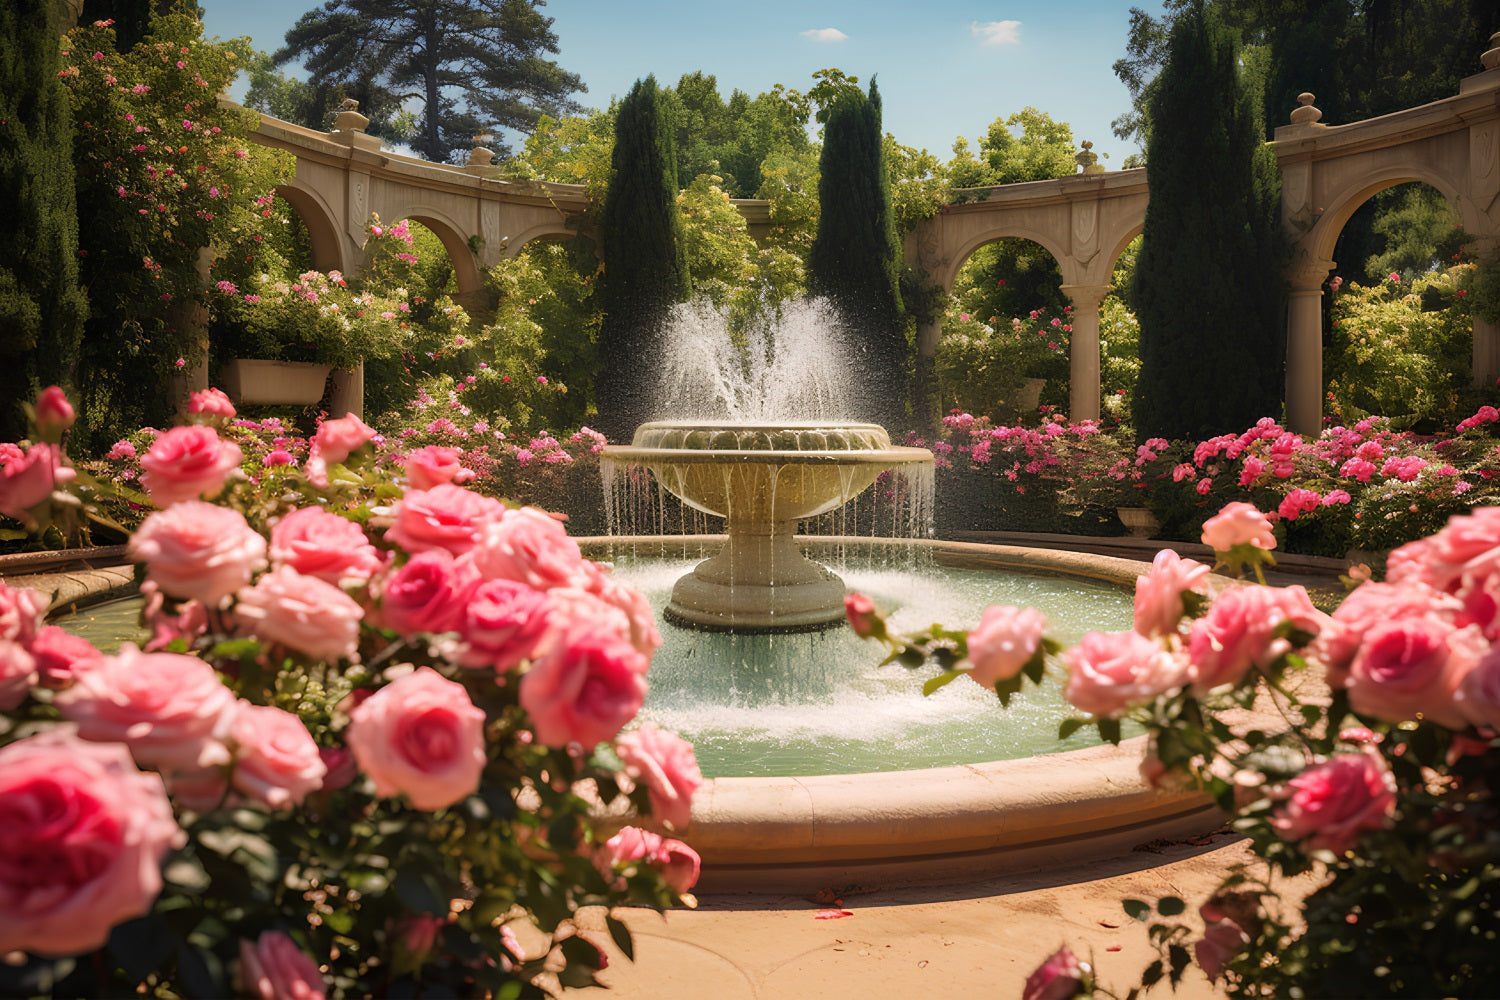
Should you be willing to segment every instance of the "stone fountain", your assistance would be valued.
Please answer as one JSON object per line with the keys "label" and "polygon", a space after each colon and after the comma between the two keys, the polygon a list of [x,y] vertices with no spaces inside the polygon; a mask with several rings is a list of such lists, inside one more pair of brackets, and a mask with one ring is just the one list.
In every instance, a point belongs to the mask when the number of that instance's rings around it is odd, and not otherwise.
{"label": "stone fountain", "polygon": [[693,509],[725,519],[726,540],[721,550],[677,581],[663,615],[677,623],[705,629],[753,632],[787,632],[819,629],[843,620],[844,584],[836,573],[806,557],[795,542],[798,523],[845,505],[866,490],[887,470],[930,469],[934,458],[926,449],[892,446],[886,431],[876,424],[821,421],[767,423],[740,421],[657,421],[639,427],[630,446],[608,446],[603,453],[604,462],[648,469],[660,485]]}

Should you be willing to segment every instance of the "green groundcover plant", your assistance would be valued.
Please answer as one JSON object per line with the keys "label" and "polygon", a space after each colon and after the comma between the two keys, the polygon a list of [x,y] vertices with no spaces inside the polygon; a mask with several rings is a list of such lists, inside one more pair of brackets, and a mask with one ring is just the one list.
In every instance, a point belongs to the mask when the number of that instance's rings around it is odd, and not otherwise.
{"label": "green groundcover plant", "polygon": [[[941,668],[923,690],[966,679],[994,690],[1001,703],[1051,670],[1062,674],[1066,699],[1082,715],[1062,723],[1060,737],[1088,725],[1116,744],[1126,719],[1144,728],[1147,742],[1141,773],[1155,787],[1196,789],[1214,801],[1256,857],[1231,867],[1189,924],[1183,898],[1122,901],[1126,914],[1144,922],[1161,955],[1144,969],[1138,985],[1120,993],[1097,981],[1088,962],[1065,943],[1033,973],[1024,992],[1026,1000],[1134,996],[1164,982],[1175,988],[1193,961],[1232,997],[1490,997],[1500,964],[1500,682],[1500,603],[1500,508],[1481,506],[1393,552],[1384,581],[1361,580],[1331,615],[1315,609],[1305,589],[1210,578],[1211,567],[1164,549],[1137,581],[1133,630],[1088,633],[1068,650],[1046,636],[1047,622],[1036,609],[992,605],[971,631],[934,626],[917,634],[893,635],[867,596],[846,599],[855,632],[885,644],[890,662]],[[1233,502],[1204,524],[1202,541],[1217,553],[1220,567],[1252,568],[1259,580],[1276,544],[1269,517],[1247,503]]]}
{"label": "green groundcover plant", "polygon": [[[582,907],[603,907],[609,938],[629,957],[630,933],[607,909],[619,904],[691,905],[699,857],[679,839],[701,776],[689,745],[673,734],[634,722],[659,638],[649,604],[581,552],[560,521],[535,507],[511,507],[462,486],[468,471],[443,447],[410,448],[401,464],[378,460],[375,430],[352,416],[323,422],[309,442],[277,434],[275,425],[237,426],[229,399],[211,388],[193,396],[188,424],[140,434],[134,502],[146,510],[126,545],[145,598],[140,638],[109,654],[45,621],[50,594],[0,584],[0,996],[94,997],[542,996],[593,983],[605,956],[573,918]],[[33,437],[14,445],[0,488],[0,511],[38,531],[105,514],[62,448],[75,411],[55,387],[36,401]]]}

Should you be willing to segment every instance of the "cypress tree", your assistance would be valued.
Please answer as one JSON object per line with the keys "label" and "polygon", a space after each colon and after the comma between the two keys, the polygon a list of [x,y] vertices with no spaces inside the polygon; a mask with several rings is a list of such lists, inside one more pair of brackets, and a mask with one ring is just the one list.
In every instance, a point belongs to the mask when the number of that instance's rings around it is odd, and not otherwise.
{"label": "cypress tree", "polygon": [[888,174],[884,163],[880,96],[873,80],[867,97],[856,90],[842,96],[828,111],[820,164],[819,196],[820,214],[817,233],[807,261],[809,293],[828,298],[835,305],[863,368],[871,407],[868,416],[896,429],[906,422],[906,387],[910,352],[905,333],[900,292],[901,246],[896,234]]}
{"label": "cypress tree", "polygon": [[1140,329],[1140,373],[1134,406],[1138,437],[1198,438],[1244,428],[1263,416],[1280,416],[1284,354],[1285,287],[1281,272],[1285,245],[1279,230],[1279,176],[1272,151],[1260,140],[1259,96],[1241,83],[1233,37],[1196,2],[1178,18],[1172,30],[1166,61],[1149,107],[1150,131],[1146,169],[1150,193],[1133,293]]}
{"label": "cypress tree", "polygon": [[605,194],[599,230],[604,268],[600,289],[604,314],[599,335],[601,371],[595,387],[600,429],[613,440],[628,441],[638,423],[650,418],[650,400],[645,398],[641,368],[651,343],[673,305],[686,300],[690,292],[689,272],[684,249],[683,224],[677,205],[677,165],[673,130],[667,118],[663,96],[653,76],[638,80],[617,108],[611,179]]}
{"label": "cypress tree", "polygon": [[51,0],[13,0],[0,6],[0,201],[8,206],[11,226],[0,252],[0,441],[15,441],[26,434],[22,403],[33,398],[40,387],[55,383],[69,389],[88,303],[78,281],[78,229],[75,205],[71,111],[66,93],[59,79],[59,29]]}

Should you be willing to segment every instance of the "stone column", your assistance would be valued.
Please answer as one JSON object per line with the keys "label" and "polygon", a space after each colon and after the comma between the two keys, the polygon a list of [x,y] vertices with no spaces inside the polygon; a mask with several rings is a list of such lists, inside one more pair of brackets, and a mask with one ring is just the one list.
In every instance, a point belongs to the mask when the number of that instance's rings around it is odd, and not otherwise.
{"label": "stone column", "polygon": [[1290,285],[1287,320],[1286,393],[1285,411],[1287,428],[1296,433],[1314,437],[1321,432],[1324,387],[1322,352],[1322,306],[1323,284],[1334,263],[1330,260],[1303,258],[1289,272]]}
{"label": "stone column", "polygon": [[1099,307],[1111,288],[1108,284],[1092,285],[1075,285],[1063,284],[1060,290],[1069,297],[1072,305],[1070,343],[1070,384],[1069,419],[1075,421],[1099,419],[1101,410],[1100,385],[1100,367]]}
{"label": "stone column", "polygon": [[[185,368],[169,377],[169,389],[178,415],[185,415],[189,398],[192,392],[208,388],[210,383],[208,330],[209,310],[201,298],[189,303],[179,303],[173,311],[175,320],[192,341],[188,353],[183,359]],[[194,265],[202,286],[207,287],[211,276],[211,265],[215,256],[213,248],[200,248]]]}
{"label": "stone column", "polygon": [[364,364],[362,361],[351,370],[336,369],[330,374],[332,379],[329,412],[331,418],[340,418],[350,413],[358,417],[363,418],[364,388]]}

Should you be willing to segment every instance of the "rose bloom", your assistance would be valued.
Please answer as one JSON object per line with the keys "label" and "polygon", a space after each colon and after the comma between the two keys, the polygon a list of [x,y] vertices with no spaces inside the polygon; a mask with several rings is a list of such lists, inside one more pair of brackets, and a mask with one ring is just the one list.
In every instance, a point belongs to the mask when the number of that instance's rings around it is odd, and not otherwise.
{"label": "rose bloom", "polygon": [[435,549],[420,553],[388,575],[380,586],[381,597],[377,618],[382,626],[407,637],[419,632],[442,633],[457,630],[463,621],[471,593],[478,582],[478,575],[468,563],[456,560],[445,550]]}
{"label": "rose bloom", "polygon": [[54,385],[45,389],[39,394],[35,404],[35,418],[38,429],[44,436],[55,440],[60,433],[73,425],[76,419],[75,411],[65,394],[58,386]]}
{"label": "rose bloom", "polygon": [[171,596],[200,600],[206,607],[217,608],[229,595],[248,583],[254,572],[265,565],[266,540],[252,529],[238,511],[201,501],[186,501],[148,515],[129,540],[126,554],[134,561],[147,563],[147,578]]}
{"label": "rose bloom", "polygon": [[1472,725],[1500,730],[1500,652],[1492,649],[1485,654],[1474,667],[1465,674],[1454,696],[1456,710]]}
{"label": "rose bloom", "polygon": [[316,962],[300,949],[294,941],[282,931],[264,931],[254,944],[242,939],[240,943],[240,985],[247,994],[257,1000],[325,1000],[327,984]]}
{"label": "rose bloom", "polygon": [[356,659],[363,608],[337,587],[318,578],[301,574],[285,564],[264,574],[252,586],[240,589],[234,612],[242,633],[252,634],[262,640],[281,645],[314,659]]}
{"label": "rose bloom", "polygon": [[1250,939],[1240,924],[1225,914],[1210,901],[1199,908],[1205,923],[1205,936],[1194,945],[1194,958],[1211,982],[1217,981],[1222,974],[1225,962],[1243,950]]}
{"label": "rose bloom", "polygon": [[39,683],[48,688],[59,689],[71,685],[79,674],[95,669],[104,662],[104,654],[91,643],[57,626],[49,625],[40,630],[31,644],[29,651],[34,660]]}
{"label": "rose bloom", "polygon": [[[606,605],[623,615],[626,623],[626,633],[629,640],[643,655],[650,657],[663,642],[656,625],[655,612],[644,594],[620,582],[607,568],[586,560],[583,565],[589,579],[584,590]],[[555,597],[561,591],[556,590],[548,592],[554,599],[554,604],[559,604]]]}
{"label": "rose bloom", "polygon": [[1341,690],[1347,683],[1348,669],[1366,636],[1375,625],[1402,618],[1429,617],[1452,628],[1462,605],[1453,597],[1439,592],[1422,583],[1412,581],[1407,583],[1367,582],[1354,589],[1333,612],[1325,630],[1321,632],[1314,646],[1315,655],[1324,664],[1327,680],[1331,687]]}
{"label": "rose bloom", "polygon": [[276,522],[271,531],[269,557],[273,565],[288,565],[300,573],[317,578],[338,587],[346,581],[367,582],[383,565],[383,560],[359,524],[330,511],[317,507],[305,507],[291,511]]}
{"label": "rose bloom", "polygon": [[1257,548],[1269,550],[1277,546],[1268,518],[1250,503],[1236,501],[1225,505],[1218,514],[1208,519],[1203,526],[1201,539],[1203,543],[1218,552],[1226,552],[1237,545],[1248,544]]}
{"label": "rose bloom", "polygon": [[462,465],[462,450],[452,447],[430,445],[415,449],[407,454],[404,465],[411,489],[424,490],[446,483],[461,483],[474,478],[474,473]]}
{"label": "rose bloom", "polygon": [[221,439],[213,428],[203,425],[187,425],[173,428],[160,435],[140,459],[142,470],[141,483],[158,507],[165,508],[177,503],[215,495],[222,490],[231,473],[238,469],[243,456],[239,444]]}
{"label": "rose bloom", "polygon": [[8,711],[15,708],[25,701],[38,679],[35,660],[27,648],[13,641],[0,639],[0,711]]}
{"label": "rose bloom", "polygon": [[116,743],[91,743],[80,739],[67,727],[58,727],[0,748],[0,954],[21,951],[50,956],[76,954],[102,947],[114,925],[148,912],[162,887],[161,864],[168,850],[185,843],[159,775],[139,771],[126,748]]}
{"label": "rose bloom", "polygon": [[557,636],[522,678],[519,691],[520,704],[531,716],[537,740],[550,747],[563,747],[576,742],[588,748],[612,737],[637,714],[646,697],[649,660],[626,640],[608,632],[593,631],[585,622]]}
{"label": "rose bloom", "polygon": [[1395,803],[1395,781],[1384,761],[1374,750],[1336,755],[1310,767],[1288,782],[1283,800],[1272,823],[1285,840],[1303,842],[1308,849],[1323,848],[1341,854],[1351,847],[1363,831],[1383,828],[1393,815]]}
{"label": "rose bloom", "polygon": [[1088,971],[1067,946],[1062,946],[1028,977],[1023,990],[1022,1000],[1069,1000],[1083,992]]}
{"label": "rose bloom", "polygon": [[580,548],[558,520],[533,506],[505,511],[499,519],[482,526],[478,543],[473,552],[474,563],[483,577],[513,579],[542,590],[587,583],[588,573]]}
{"label": "rose bloom", "polygon": [[238,707],[229,735],[236,749],[232,778],[234,789],[274,809],[301,804],[307,794],[322,788],[327,769],[317,745],[298,716],[279,708],[242,702]]}
{"label": "rose bloom", "polygon": [[1494,574],[1500,567],[1500,507],[1476,507],[1469,514],[1455,516],[1439,531],[1430,536],[1397,548],[1390,554],[1387,577],[1391,583],[1405,583],[1417,579],[1440,591],[1455,592],[1462,578]]}
{"label": "rose bloom", "polygon": [[152,635],[143,648],[149,653],[164,649],[177,640],[184,640],[190,645],[197,637],[206,634],[208,627],[207,612],[201,601],[191,600],[177,603],[174,610],[168,612],[166,597],[152,580],[145,580],[141,585],[140,589],[145,602],[142,612],[142,620]]}
{"label": "rose bloom", "polygon": [[347,741],[361,770],[373,779],[377,796],[406,795],[414,808],[431,811],[454,804],[477,790],[486,760],[484,741],[485,713],[473,704],[463,686],[424,666],[379,689],[351,710]]}
{"label": "rose bloom", "polygon": [[845,595],[844,601],[847,620],[855,634],[862,639],[872,637],[875,633],[876,609],[873,600],[865,594],[852,592]]}
{"label": "rose bloom", "polygon": [[1458,629],[1431,616],[1404,616],[1373,624],[1365,635],[1351,663],[1347,683],[1350,706],[1357,712],[1390,722],[1401,722],[1421,715],[1449,729],[1462,729],[1467,721],[1455,703],[1456,694],[1468,672],[1476,666],[1489,647],[1475,626]]}
{"label": "rose bloom", "polygon": [[234,719],[235,697],[210,664],[193,657],[171,653],[145,653],[126,642],[115,656],[107,656],[97,668],[77,676],[74,685],[56,694],[52,702],[64,718],[77,724],[80,737],[97,742],[120,742],[126,744],[141,767],[186,771],[228,763],[230,756],[221,739]]}
{"label": "rose bloom", "polygon": [[1089,632],[1074,646],[1064,652],[1063,659],[1069,673],[1065,696],[1068,702],[1081,710],[1097,716],[1110,716],[1131,705],[1144,702],[1187,683],[1187,661],[1133,630],[1124,632]]}
{"label": "rose bloom", "polygon": [[1174,634],[1184,614],[1183,593],[1188,592],[1204,593],[1210,567],[1191,559],[1186,559],[1169,549],[1161,549],[1155,557],[1150,571],[1136,578],[1134,602],[1134,629],[1144,636],[1153,637]]}
{"label": "rose bloom", "polygon": [[413,554],[434,549],[442,549],[458,556],[474,548],[486,524],[500,519],[505,511],[503,504],[496,500],[452,484],[441,484],[428,490],[407,490],[403,498],[393,505],[392,515],[394,522],[384,535],[388,541]]}
{"label": "rose bloom", "polygon": [[488,667],[503,673],[532,658],[548,632],[551,621],[551,605],[545,593],[518,581],[495,579],[481,582],[468,593],[457,628],[461,640],[453,651],[453,659],[461,665],[472,668]]}
{"label": "rose bloom", "polygon": [[44,626],[46,613],[52,600],[36,589],[11,587],[0,580],[0,640],[7,640],[28,646]]}
{"label": "rose bloom", "polygon": [[229,397],[220,389],[211,387],[206,389],[195,391],[190,394],[188,405],[188,413],[220,417],[231,421],[236,415],[236,411]]}
{"label": "rose bloom", "polygon": [[1224,684],[1237,685],[1252,667],[1268,668],[1278,657],[1291,650],[1291,641],[1275,636],[1276,629],[1287,621],[1298,631],[1315,635],[1320,631],[1327,616],[1315,609],[1302,586],[1278,587],[1247,585],[1228,589],[1214,600],[1204,616],[1194,621],[1189,632],[1188,649],[1193,690],[1203,693]]}
{"label": "rose bloom", "polygon": [[701,860],[695,851],[686,844],[636,827],[625,826],[599,847],[594,856],[594,864],[607,878],[619,867],[629,868],[634,862],[643,862],[658,870],[664,882],[680,895],[690,890],[696,883],[700,872]]}
{"label": "rose bloom", "polygon": [[675,829],[684,829],[690,821],[691,798],[703,780],[691,744],[674,733],[646,724],[640,728],[620,735],[616,748],[628,774],[647,787],[653,816]]}
{"label": "rose bloom", "polygon": [[1014,678],[1035,655],[1039,647],[1046,624],[1045,616],[1035,608],[1023,608],[1007,605],[991,605],[983,611],[979,625],[968,633],[968,659],[971,666],[968,676],[985,688],[992,689],[996,683]]}
{"label": "rose bloom", "polygon": [[348,456],[375,437],[376,431],[352,413],[347,413],[345,417],[325,420],[319,424],[311,445],[326,463],[337,464],[346,460]]}
{"label": "rose bloom", "polygon": [[49,444],[34,444],[18,457],[10,457],[0,469],[0,513],[28,524],[34,523],[28,511],[46,501],[58,484],[69,482],[77,476],[74,470],[61,464],[61,451],[57,446]]}

